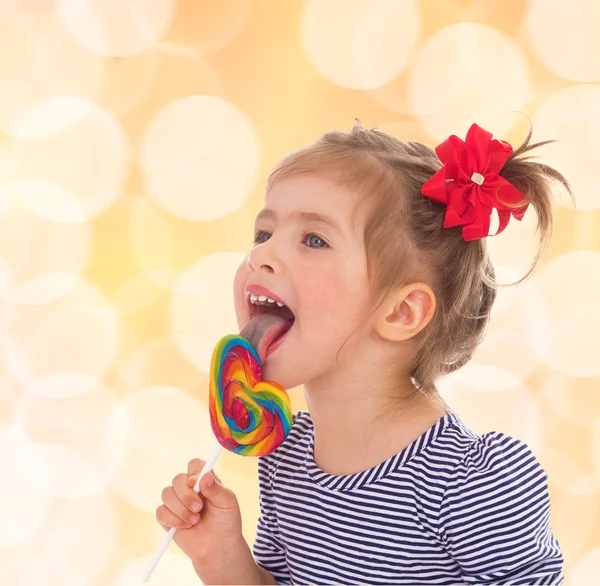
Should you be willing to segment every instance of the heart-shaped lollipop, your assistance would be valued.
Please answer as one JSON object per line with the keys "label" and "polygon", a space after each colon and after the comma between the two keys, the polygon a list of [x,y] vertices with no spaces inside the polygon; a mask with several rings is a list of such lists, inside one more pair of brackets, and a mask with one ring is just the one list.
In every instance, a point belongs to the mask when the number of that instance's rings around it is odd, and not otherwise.
{"label": "heart-shaped lollipop", "polygon": [[260,359],[254,347],[243,336],[229,335],[221,339],[216,346],[212,356],[209,401],[209,408],[212,429],[219,443],[228,450],[246,456],[263,456],[272,452],[283,442],[291,427],[292,419],[290,400],[285,390],[275,382],[262,380],[262,368]]}
{"label": "heart-shaped lollipop", "polygon": [[[233,452],[247,456],[264,456],[276,449],[284,440],[291,429],[292,419],[290,400],[285,390],[278,383],[262,380],[262,366],[259,355],[247,339],[238,335],[228,335],[221,339],[214,349],[211,361],[211,373],[209,387],[209,408],[212,429],[219,443],[215,448],[198,476],[193,489],[198,494],[201,478],[212,469],[221,452],[223,447]],[[177,529],[171,528],[143,575],[143,582],[147,582],[173,537]]]}

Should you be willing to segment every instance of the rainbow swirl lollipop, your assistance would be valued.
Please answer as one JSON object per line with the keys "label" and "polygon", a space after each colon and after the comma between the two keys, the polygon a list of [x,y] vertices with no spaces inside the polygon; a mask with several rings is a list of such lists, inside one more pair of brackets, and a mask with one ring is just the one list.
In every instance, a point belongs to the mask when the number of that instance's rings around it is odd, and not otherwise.
{"label": "rainbow swirl lollipop", "polygon": [[[282,387],[276,383],[262,380],[262,366],[258,353],[246,338],[238,335],[228,335],[221,339],[214,349],[211,362],[211,376],[209,386],[209,408],[212,429],[219,443],[214,449],[197,478],[193,489],[198,495],[201,478],[211,470],[224,447],[233,452],[247,456],[263,456],[269,454],[281,444],[289,433],[292,422],[291,408],[288,395]],[[142,581],[147,582],[165,552],[177,529],[171,528],[143,574]]]}
{"label": "rainbow swirl lollipop", "polygon": [[221,339],[216,346],[212,354],[209,402],[211,425],[218,442],[228,450],[246,456],[263,456],[269,454],[281,444],[290,431],[292,420],[290,400],[284,389],[278,383],[262,380],[262,366],[257,352],[245,338],[237,335],[228,335]]}

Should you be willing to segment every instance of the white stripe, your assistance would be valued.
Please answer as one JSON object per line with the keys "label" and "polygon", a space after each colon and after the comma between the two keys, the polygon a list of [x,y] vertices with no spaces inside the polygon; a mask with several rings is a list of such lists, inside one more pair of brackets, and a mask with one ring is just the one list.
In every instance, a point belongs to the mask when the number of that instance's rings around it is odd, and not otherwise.
{"label": "white stripe", "polygon": [[[282,446],[268,456],[259,458],[258,470],[261,512],[253,552],[259,564],[271,572],[279,583],[322,584],[398,584],[414,586],[429,584],[458,584],[462,570],[470,572],[467,582],[477,583],[487,580],[499,584],[562,583],[562,555],[549,526],[550,514],[545,473],[525,443],[493,431],[479,438],[454,416],[441,420],[415,441],[393,457],[368,470],[343,476],[330,475],[318,469],[310,457],[313,431],[307,413],[294,419],[294,426]],[[528,573],[521,573],[511,566],[528,566],[531,560],[539,560]],[[446,549],[451,545],[453,555]]]}

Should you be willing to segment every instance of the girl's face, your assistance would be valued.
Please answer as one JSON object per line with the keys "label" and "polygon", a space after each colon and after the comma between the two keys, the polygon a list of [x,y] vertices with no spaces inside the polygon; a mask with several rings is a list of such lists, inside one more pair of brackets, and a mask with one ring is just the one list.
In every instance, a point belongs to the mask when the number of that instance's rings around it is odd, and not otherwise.
{"label": "girl's face", "polygon": [[264,204],[255,221],[255,244],[237,271],[234,281],[235,308],[240,330],[250,319],[250,292],[253,286],[265,288],[288,307],[295,315],[295,322],[283,342],[268,355],[264,363],[264,379],[277,381],[285,388],[293,388],[344,367],[359,348],[356,342],[361,332],[355,333],[339,355],[339,365],[335,362],[340,348],[360,324],[369,308],[369,292],[366,258],[362,235],[362,218],[358,214],[356,227],[351,225],[352,213],[357,200],[355,194],[324,177],[308,174],[283,179],[275,183],[265,196]]}

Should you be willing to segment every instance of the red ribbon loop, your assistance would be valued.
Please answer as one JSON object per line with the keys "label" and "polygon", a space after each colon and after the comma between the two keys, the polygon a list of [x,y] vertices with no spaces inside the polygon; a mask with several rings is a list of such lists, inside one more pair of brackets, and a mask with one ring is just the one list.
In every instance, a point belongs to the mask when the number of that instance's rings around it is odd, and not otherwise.
{"label": "red ribbon loop", "polygon": [[[511,215],[518,220],[522,219],[529,204],[526,197],[507,180],[498,175],[513,150],[508,142],[492,138],[492,134],[474,123],[468,131],[464,142],[454,134],[437,146],[435,150],[443,165],[422,187],[422,195],[447,206],[443,227],[446,228],[462,225],[462,235],[465,241],[484,238],[489,235],[491,213],[493,208],[497,210],[499,218],[499,226],[496,235],[502,232],[508,224]],[[503,202],[518,206],[511,207]]]}

